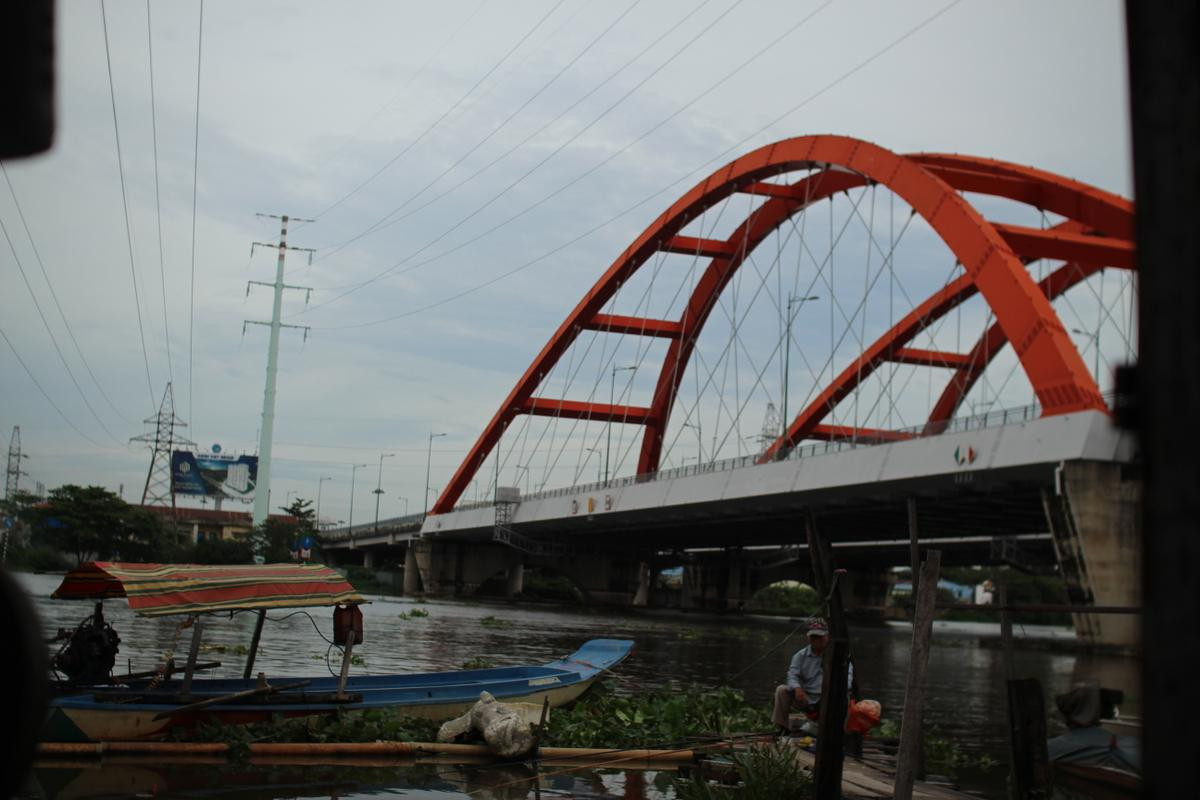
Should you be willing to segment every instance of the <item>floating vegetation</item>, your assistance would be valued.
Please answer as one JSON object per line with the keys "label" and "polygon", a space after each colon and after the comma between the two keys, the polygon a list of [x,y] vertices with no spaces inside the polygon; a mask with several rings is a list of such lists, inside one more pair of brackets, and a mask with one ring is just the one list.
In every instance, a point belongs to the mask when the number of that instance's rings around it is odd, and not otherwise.
{"label": "floating vegetation", "polygon": [[[998,762],[985,752],[976,756],[964,750],[953,740],[944,736],[936,726],[927,726],[924,731],[924,758],[928,770],[950,777],[955,777],[961,769],[977,769],[985,771],[995,766]],[[883,721],[875,733],[881,739],[899,739],[901,726],[898,721],[889,719]]]}
{"label": "floating vegetation", "polygon": [[483,669],[487,669],[496,666],[495,662],[487,657],[478,656],[463,661],[461,667],[466,670]]}
{"label": "floating vegetation", "polygon": [[426,618],[430,616],[429,611],[420,608],[416,608],[405,612],[399,612],[398,617],[402,620],[406,620],[418,618]]}
{"label": "floating vegetation", "polygon": [[499,618],[492,615],[488,615],[479,620],[480,624],[484,627],[503,629],[513,627],[513,623],[511,621]]}
{"label": "floating vegetation", "polygon": [[789,745],[776,744],[768,746],[754,747],[742,752],[734,753],[731,758],[737,777],[737,785],[716,783],[694,772],[688,777],[674,779],[673,784],[677,800],[774,800],[778,798],[812,798],[811,773],[802,766]]}
{"label": "floating vegetation", "polygon": [[364,657],[358,654],[352,654],[350,661],[351,665],[356,666],[366,666],[366,661]]}
{"label": "floating vegetation", "polygon": [[425,719],[403,715],[392,709],[370,709],[362,711],[346,711],[340,708],[335,714],[286,719],[278,714],[266,721],[245,725],[202,724],[192,731],[177,731],[172,735],[188,741],[227,742],[233,746],[231,754],[239,758],[239,743],[244,756],[249,754],[246,746],[251,742],[322,742],[435,741],[439,723]]}
{"label": "floating vegetation", "polygon": [[571,747],[654,747],[709,734],[725,735],[733,733],[761,732],[770,729],[767,707],[748,704],[741,692],[728,688],[714,690],[695,686],[656,690],[635,695],[617,695],[608,681],[595,685],[573,705],[555,710],[549,720],[546,743]]}

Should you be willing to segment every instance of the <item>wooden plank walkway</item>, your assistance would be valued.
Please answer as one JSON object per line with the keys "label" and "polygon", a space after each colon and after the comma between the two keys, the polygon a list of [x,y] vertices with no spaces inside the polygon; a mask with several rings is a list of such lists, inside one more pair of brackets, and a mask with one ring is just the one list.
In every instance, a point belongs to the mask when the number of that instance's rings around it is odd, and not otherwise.
{"label": "wooden plank walkway", "polygon": [[[867,760],[861,761],[847,757],[843,764],[843,797],[859,800],[876,800],[893,797],[893,774]],[[924,800],[966,800],[975,796],[948,788],[918,781],[914,785],[912,798]],[[810,769],[814,768],[815,755],[796,744],[794,748],[798,759],[802,764]]]}

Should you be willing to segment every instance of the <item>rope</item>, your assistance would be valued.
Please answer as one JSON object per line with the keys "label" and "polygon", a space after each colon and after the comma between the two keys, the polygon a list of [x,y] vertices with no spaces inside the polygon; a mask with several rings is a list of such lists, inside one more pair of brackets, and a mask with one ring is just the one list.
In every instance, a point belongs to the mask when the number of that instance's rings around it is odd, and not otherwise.
{"label": "rope", "polygon": [[716,689],[732,683],[756,666],[781,647],[797,633],[803,628],[808,626],[806,622],[801,622],[790,631],[786,636],[748,665],[738,672],[721,683],[714,684],[711,688]]}

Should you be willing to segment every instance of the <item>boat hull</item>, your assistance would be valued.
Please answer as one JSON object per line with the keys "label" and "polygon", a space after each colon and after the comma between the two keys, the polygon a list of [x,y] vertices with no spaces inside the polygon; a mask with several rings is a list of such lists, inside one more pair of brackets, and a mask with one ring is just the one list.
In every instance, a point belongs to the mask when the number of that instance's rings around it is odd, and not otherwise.
{"label": "boat hull", "polygon": [[[628,640],[593,640],[569,657],[540,666],[354,678],[347,685],[347,692],[357,699],[347,703],[301,702],[246,702],[212,705],[198,710],[162,715],[180,708],[180,703],[165,701],[178,687],[168,683],[151,691],[130,687],[129,694],[150,702],[105,701],[103,692],[87,691],[54,699],[41,736],[43,741],[121,741],[164,738],[178,730],[216,722],[228,725],[251,724],[279,716],[287,718],[336,713],[360,713],[374,709],[395,709],[406,715],[438,721],[456,717],[471,708],[484,690],[504,702],[548,703],[553,708],[572,702],[588,689],[603,673],[627,657],[633,646]],[[252,680],[194,680],[192,692],[193,702],[254,687]],[[333,678],[312,678],[304,690],[314,696],[327,695],[337,686]],[[302,679],[277,679],[277,683]],[[152,702],[159,696],[165,702]]]}

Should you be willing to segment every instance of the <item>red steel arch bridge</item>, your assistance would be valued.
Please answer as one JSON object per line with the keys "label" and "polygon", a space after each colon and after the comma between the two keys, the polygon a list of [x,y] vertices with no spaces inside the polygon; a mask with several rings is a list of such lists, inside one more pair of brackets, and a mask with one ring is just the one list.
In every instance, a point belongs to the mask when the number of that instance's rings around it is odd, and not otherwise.
{"label": "red steel arch bridge", "polygon": [[[1107,424],[1112,366],[1136,359],[1136,271],[1132,202],[1115,194],[1047,171],[989,158],[941,153],[899,154],[858,138],[821,135],[785,139],[738,157],[697,183],[648,225],[584,293],[504,398],[422,522],[416,553],[423,586],[474,585],[462,553],[509,545],[517,562],[559,557],[574,543],[611,554],[623,548],[640,573],[666,550],[716,548],[728,563],[730,548],[777,547],[755,569],[767,570],[799,534],[795,512],[815,509],[837,545],[857,546],[865,569],[907,562],[908,554],[885,541],[906,539],[905,498],[921,497],[923,526],[958,541],[1028,538],[1032,556],[1063,571],[1076,602],[1135,602],[1138,483],[1130,477],[1131,445]],[[1133,636],[1122,621],[1101,623],[1091,614],[1089,635],[1117,643]],[[437,543],[458,547],[456,567],[438,566]],[[995,549],[963,545],[962,559],[973,564]],[[500,488],[510,503],[478,502]],[[480,575],[499,562],[480,555]],[[832,449],[839,459],[806,458]]]}

